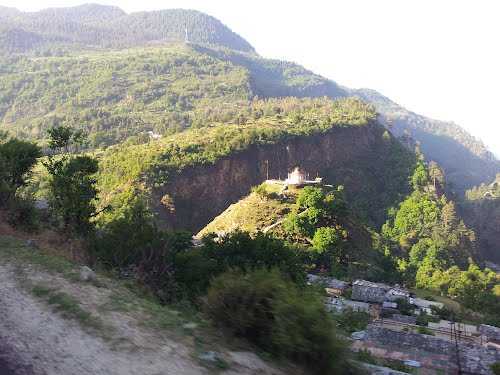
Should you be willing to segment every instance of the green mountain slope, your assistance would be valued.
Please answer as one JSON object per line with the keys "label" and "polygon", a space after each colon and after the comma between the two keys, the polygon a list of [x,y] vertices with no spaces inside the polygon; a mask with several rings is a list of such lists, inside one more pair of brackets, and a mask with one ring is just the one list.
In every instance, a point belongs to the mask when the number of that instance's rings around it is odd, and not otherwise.
{"label": "green mountain slope", "polygon": [[382,115],[381,119],[391,130],[396,136],[409,136],[419,142],[421,150],[428,159],[438,162],[445,170],[448,180],[453,183],[452,189],[462,194],[468,188],[486,181],[491,181],[500,170],[500,163],[481,141],[471,135],[455,123],[434,120],[409,111],[376,91],[365,89],[351,91],[352,94],[373,104]]}
{"label": "green mountain slope", "polygon": [[[187,33],[190,42],[217,45],[248,52],[254,52],[252,46],[238,35],[234,33],[216,19],[200,12],[192,10],[177,9],[149,12],[142,12],[127,14],[117,7],[104,6],[95,4],[88,4],[71,8],[54,8],[32,13],[17,12],[9,8],[0,8],[0,18],[5,22],[0,29],[0,51],[7,52],[35,52],[45,54],[58,53],[61,49],[90,48],[120,48],[155,43],[179,41],[184,41]],[[27,43],[15,43],[8,37],[15,31],[31,35]]]}
{"label": "green mountain slope", "polygon": [[303,167],[312,175],[320,174],[329,183],[345,186],[354,210],[368,222],[376,226],[384,223],[387,208],[396,204],[408,193],[408,178],[413,168],[414,156],[390,135],[375,119],[376,115],[372,108],[355,99],[330,100],[326,99],[287,99],[255,101],[252,108],[257,117],[249,118],[245,123],[221,122],[198,129],[192,129],[144,144],[135,145],[125,144],[110,147],[101,156],[99,182],[103,206],[110,204],[116,209],[101,218],[107,221],[124,214],[141,200],[158,215],[159,221],[164,227],[197,231],[234,202],[247,195],[251,187],[259,184],[268,177],[278,178],[297,165]]}
{"label": "green mountain slope", "polygon": [[[433,120],[409,111],[373,90],[350,90],[293,63],[263,58],[254,53],[253,47],[213,18],[195,11],[175,10],[126,14],[118,8],[93,5],[52,9],[34,13],[25,13],[9,8],[0,8],[0,49],[19,52],[0,55],[0,126],[22,137],[43,139],[47,128],[59,122],[86,129],[90,136],[90,147],[104,147],[121,142],[132,136],[135,143],[148,141],[147,131],[160,135],[168,135],[180,130],[201,126],[214,121],[244,123],[246,119],[255,117],[251,105],[253,98],[298,97],[322,97],[337,98],[355,95],[373,104],[382,115],[380,119],[394,134],[411,138],[418,142],[427,159],[437,161],[444,169],[455,191],[461,194],[467,189],[486,181],[491,181],[500,170],[500,164],[482,143],[455,124]],[[190,43],[164,43],[170,41],[184,41],[186,26]]]}
{"label": "green mountain slope", "polygon": [[465,221],[478,235],[478,243],[482,256],[486,259],[500,264],[500,174],[497,174],[496,178],[492,183],[486,184],[482,184],[467,191],[466,194],[467,200],[461,204],[460,209],[462,215]]}
{"label": "green mountain slope", "polygon": [[137,49],[73,55],[62,57],[28,58],[6,58],[0,66],[0,113],[2,128],[11,131],[21,137],[40,138],[46,137],[46,130],[56,123],[64,123],[81,128],[90,134],[93,147],[100,147],[123,141],[128,137],[149,131],[162,134],[168,134],[203,122],[209,118],[206,114],[229,106],[232,111],[235,103],[249,99],[251,93],[247,71],[230,63],[198,53],[188,46],[180,45],[172,45],[164,48]]}

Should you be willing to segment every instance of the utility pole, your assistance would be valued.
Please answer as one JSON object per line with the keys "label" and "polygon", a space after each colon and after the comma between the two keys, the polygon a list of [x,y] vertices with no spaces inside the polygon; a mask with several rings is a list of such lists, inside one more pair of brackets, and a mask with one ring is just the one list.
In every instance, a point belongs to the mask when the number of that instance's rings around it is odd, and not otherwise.
{"label": "utility pole", "polygon": [[269,160],[266,160],[266,180],[269,180]]}
{"label": "utility pole", "polygon": [[458,369],[458,375],[462,375],[463,374],[461,366],[460,357],[459,345],[460,331],[457,332],[456,325],[456,323],[457,322],[453,321],[449,324],[451,324],[451,334],[453,337],[455,342],[456,354],[456,358]]}

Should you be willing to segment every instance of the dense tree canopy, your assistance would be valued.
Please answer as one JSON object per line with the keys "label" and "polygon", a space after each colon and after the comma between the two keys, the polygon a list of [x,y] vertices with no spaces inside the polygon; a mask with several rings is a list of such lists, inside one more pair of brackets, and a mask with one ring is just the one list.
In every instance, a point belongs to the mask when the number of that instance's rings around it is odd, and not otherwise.
{"label": "dense tree canopy", "polygon": [[37,160],[41,155],[41,150],[36,144],[14,138],[8,138],[6,134],[0,133],[0,205],[5,204],[8,200],[12,199],[18,189],[26,184],[31,171]]}
{"label": "dense tree canopy", "polygon": [[54,213],[60,217],[66,229],[72,230],[81,235],[87,234],[92,228],[91,219],[97,215],[96,203],[98,191],[96,187],[97,180],[95,176],[98,171],[98,160],[86,155],[71,155],[68,150],[77,147],[77,144],[82,142],[82,133],[67,127],[62,126],[50,129],[49,133],[50,139],[49,145],[51,150],[58,153],[50,156],[44,164],[50,176],[49,184],[50,204]]}
{"label": "dense tree canopy", "polygon": [[386,248],[398,261],[399,269],[406,282],[420,288],[429,289],[456,299],[466,307],[486,313],[492,317],[500,312],[500,307],[497,292],[499,280],[495,273],[487,269],[481,270],[472,260],[477,258],[474,232],[467,227],[459,217],[453,201],[449,200],[442,194],[444,190],[442,174],[436,164],[427,166],[421,161],[417,166],[411,179],[414,191],[399,207],[382,229]]}

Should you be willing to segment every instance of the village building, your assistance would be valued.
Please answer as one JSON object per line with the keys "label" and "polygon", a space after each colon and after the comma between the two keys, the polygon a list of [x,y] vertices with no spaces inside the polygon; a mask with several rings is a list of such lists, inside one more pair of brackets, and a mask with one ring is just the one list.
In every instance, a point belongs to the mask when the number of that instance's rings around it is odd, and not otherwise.
{"label": "village building", "polygon": [[357,312],[363,312],[370,313],[371,307],[369,303],[351,300],[340,297],[327,297],[325,301],[325,306],[327,311],[334,312],[342,312],[346,310],[351,310]]}
{"label": "village building", "polygon": [[399,305],[395,302],[385,301],[382,304],[382,308],[385,309],[392,309],[397,310],[398,306]]}
{"label": "village building", "polygon": [[439,302],[426,300],[425,299],[417,298],[410,298],[410,303],[417,307],[416,312],[418,314],[425,313],[430,315],[434,314],[432,308],[434,307],[440,309],[444,308],[444,304]]}
{"label": "village building", "polygon": [[389,302],[395,302],[399,299],[403,299],[408,300],[410,297],[410,293],[406,290],[397,286],[393,287],[385,284],[372,282],[364,280],[357,280],[353,283],[352,292],[352,299],[355,300],[381,304],[386,301]]}
{"label": "village building", "polygon": [[389,286],[384,284],[376,283],[371,282],[363,280],[356,280],[353,284],[351,298],[354,300],[375,303],[380,303],[380,304],[384,302],[386,293],[390,290]]}
{"label": "village building", "polygon": [[386,293],[385,300],[393,302],[396,301],[400,299],[408,300],[410,298],[410,294],[409,291],[396,286],[397,287],[393,287]]}
{"label": "village building", "polygon": [[154,131],[148,131],[147,133],[151,139],[155,139],[153,140],[159,139],[161,138],[161,134],[153,132]]}
{"label": "village building", "polygon": [[292,172],[288,173],[288,177],[285,181],[286,184],[293,185],[302,185],[306,180],[306,176],[305,172],[298,167],[296,167]]}
{"label": "village building", "polygon": [[344,303],[345,307],[357,312],[364,312],[369,313],[371,310],[370,304],[368,303],[350,300],[345,300]]}
{"label": "village building", "polygon": [[309,274],[307,276],[308,283],[313,284],[319,284],[324,286],[326,293],[330,296],[341,296],[349,286],[347,282],[333,278],[329,277],[320,276]]}
{"label": "village building", "polygon": [[489,325],[488,325],[483,324],[479,325],[478,330],[481,336],[483,342],[488,346],[489,346],[500,349],[500,328]]}

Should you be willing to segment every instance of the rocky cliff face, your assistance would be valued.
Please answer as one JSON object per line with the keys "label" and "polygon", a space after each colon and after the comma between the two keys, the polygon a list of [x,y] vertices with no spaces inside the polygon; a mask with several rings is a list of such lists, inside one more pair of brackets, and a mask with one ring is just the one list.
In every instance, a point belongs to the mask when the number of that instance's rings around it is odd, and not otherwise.
{"label": "rocky cliff face", "polygon": [[263,146],[252,146],[246,150],[222,159],[210,166],[198,166],[187,169],[172,177],[167,185],[153,190],[153,205],[163,227],[198,231],[230,205],[249,193],[251,187],[260,184],[267,178],[286,178],[287,172],[295,166],[300,166],[313,178],[320,175],[327,184],[345,184],[346,193],[352,204],[369,222],[379,224],[383,221],[385,209],[407,192],[407,177],[412,165],[412,157],[382,126],[375,122],[365,126],[340,128],[335,128],[325,134],[292,138],[275,144]]}

